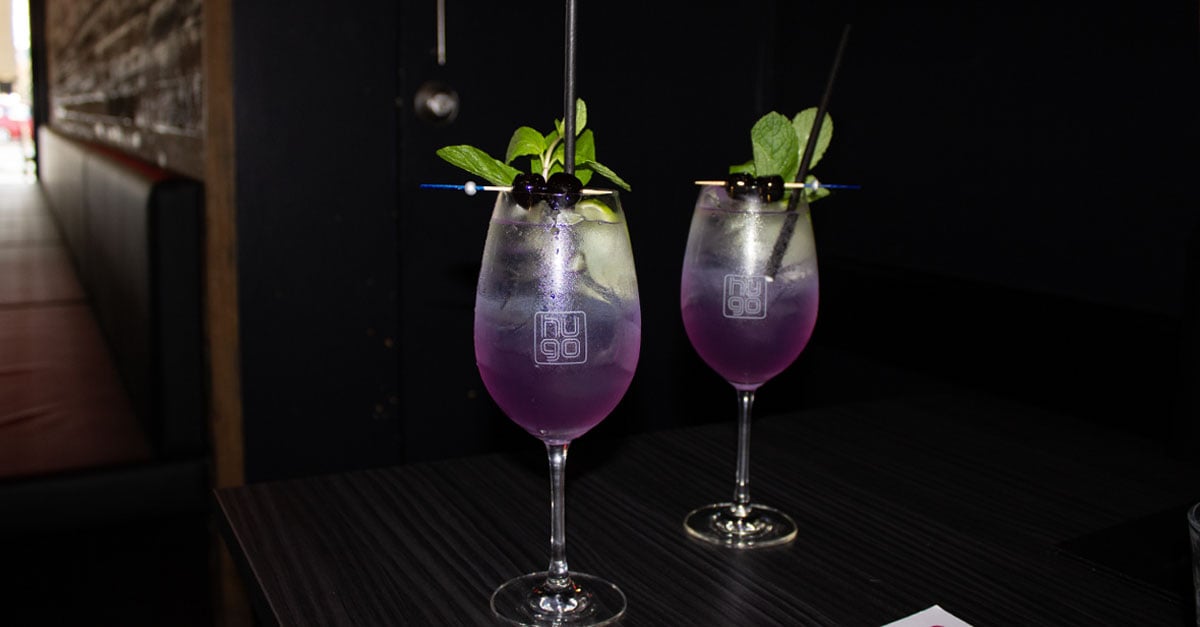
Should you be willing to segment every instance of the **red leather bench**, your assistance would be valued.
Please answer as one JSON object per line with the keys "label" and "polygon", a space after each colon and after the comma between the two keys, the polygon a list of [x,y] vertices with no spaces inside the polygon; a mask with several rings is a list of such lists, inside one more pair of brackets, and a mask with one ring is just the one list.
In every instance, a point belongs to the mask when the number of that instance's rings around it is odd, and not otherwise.
{"label": "red leather bench", "polygon": [[44,127],[39,134],[39,185],[8,186],[0,203],[0,395],[0,531],[11,532],[121,520],[207,507],[209,480],[200,299],[202,184],[94,145],[74,141]]}

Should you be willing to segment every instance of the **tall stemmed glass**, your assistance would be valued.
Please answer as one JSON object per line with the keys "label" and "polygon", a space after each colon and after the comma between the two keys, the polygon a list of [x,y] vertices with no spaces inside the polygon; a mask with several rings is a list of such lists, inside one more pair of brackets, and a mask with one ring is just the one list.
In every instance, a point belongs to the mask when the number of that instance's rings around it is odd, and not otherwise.
{"label": "tall stemmed glass", "polygon": [[490,605],[497,616],[513,623],[539,625],[598,625],[614,621],[625,612],[625,596],[616,585],[597,577],[568,570],[565,552],[564,473],[568,444],[603,420],[625,394],[632,378],[640,350],[641,323],[639,297],[627,227],[616,192],[585,192],[581,200],[560,194],[535,193],[518,204],[511,193],[501,193],[495,204],[486,240],[475,305],[474,340],[478,368],[489,393],[509,418],[546,444],[550,466],[551,520],[550,562],[547,571],[522,575],[505,583],[494,592]]}
{"label": "tall stemmed glass", "polygon": [[720,545],[739,548],[776,546],[790,541],[796,536],[796,525],[790,517],[777,509],[751,501],[749,487],[749,459],[751,412],[756,389],[788,367],[801,354],[814,329],[818,305],[818,278],[815,248],[807,202],[800,201],[796,210],[788,212],[788,201],[763,202],[756,194],[733,196],[722,186],[702,187],[693,214],[682,271],[681,292],[682,317],[690,341],[703,360],[736,389],[738,404],[738,445],[735,489],[732,501],[706,505],[687,514],[684,528],[694,538]]}

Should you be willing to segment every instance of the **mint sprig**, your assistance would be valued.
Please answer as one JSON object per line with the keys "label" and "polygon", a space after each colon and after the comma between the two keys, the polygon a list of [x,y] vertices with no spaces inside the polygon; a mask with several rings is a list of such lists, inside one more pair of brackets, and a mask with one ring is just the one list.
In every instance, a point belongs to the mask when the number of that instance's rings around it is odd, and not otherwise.
{"label": "mint sprig", "polygon": [[753,152],[754,176],[780,175],[787,181],[793,180],[798,172],[801,148],[796,132],[787,117],[775,112],[771,112],[762,117],[751,129]]}
{"label": "mint sprig", "polygon": [[510,185],[519,171],[503,162],[497,160],[481,150],[469,145],[453,145],[438,149],[437,155],[452,164],[470,172],[486,180],[493,185]]}
{"label": "mint sprig", "polygon": [[[562,140],[564,122],[558,118],[554,122],[554,129],[544,135],[530,126],[520,126],[511,136],[502,162],[480,149],[469,145],[455,145],[442,147],[436,151],[437,155],[451,164],[499,186],[511,185],[514,178],[523,171],[513,164],[523,158],[528,172],[540,174],[547,179],[553,174],[564,170],[565,144]],[[602,176],[626,191],[631,191],[631,187],[613,171],[596,160],[594,132],[587,128],[587,109],[583,99],[576,99],[575,175],[585,186],[594,174]]]}
{"label": "mint sprig", "polygon": [[[770,112],[759,119],[751,129],[751,140],[753,151],[753,160],[731,166],[729,173],[746,173],[760,177],[778,175],[788,182],[794,181],[799,171],[800,159],[807,143],[817,114],[817,107],[801,110],[791,120],[777,112]],[[833,130],[832,117],[826,112],[809,165],[809,171],[820,161],[831,141]],[[805,189],[807,200],[812,201],[829,195],[829,189]],[[810,183],[816,180],[813,175],[807,174],[805,182]]]}

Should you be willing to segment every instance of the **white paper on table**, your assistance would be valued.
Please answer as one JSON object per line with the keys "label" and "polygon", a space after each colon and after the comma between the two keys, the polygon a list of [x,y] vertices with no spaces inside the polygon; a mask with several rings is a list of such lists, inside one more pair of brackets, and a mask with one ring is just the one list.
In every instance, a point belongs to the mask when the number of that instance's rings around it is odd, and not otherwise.
{"label": "white paper on table", "polygon": [[954,616],[939,606],[935,605],[902,619],[886,624],[881,627],[971,627],[968,623]]}

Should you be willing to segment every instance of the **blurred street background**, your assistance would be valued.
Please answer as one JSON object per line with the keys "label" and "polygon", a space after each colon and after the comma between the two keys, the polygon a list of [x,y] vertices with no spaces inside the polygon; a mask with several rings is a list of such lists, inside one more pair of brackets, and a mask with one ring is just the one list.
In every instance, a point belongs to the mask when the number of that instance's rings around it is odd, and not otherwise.
{"label": "blurred street background", "polygon": [[31,105],[32,91],[28,2],[24,0],[0,0],[0,184],[34,182],[34,144],[32,134]]}
{"label": "blurred street background", "polygon": [[23,183],[35,183],[34,149],[32,140],[12,138],[7,140],[0,140],[0,184]]}

